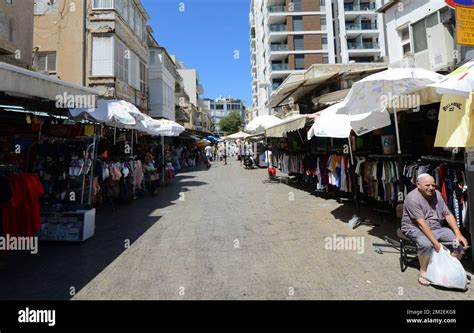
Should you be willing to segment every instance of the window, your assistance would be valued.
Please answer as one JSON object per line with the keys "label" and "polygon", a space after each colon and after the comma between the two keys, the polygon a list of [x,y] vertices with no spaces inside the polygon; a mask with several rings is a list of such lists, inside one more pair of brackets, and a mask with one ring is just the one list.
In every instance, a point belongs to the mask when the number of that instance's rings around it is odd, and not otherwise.
{"label": "window", "polygon": [[114,60],[114,70],[115,70],[114,74],[116,78],[124,82],[128,83],[130,56],[130,50],[127,50],[122,42],[115,37]]}
{"label": "window", "polygon": [[34,7],[34,15],[46,15],[51,14],[58,13],[58,0],[35,0]]}
{"label": "window", "polygon": [[413,36],[414,48],[414,52],[417,53],[425,50],[428,48],[426,31],[425,20],[422,20],[412,25]]}
{"label": "window", "polygon": [[114,9],[114,1],[112,0],[94,0],[93,3],[93,9]]}
{"label": "window", "polygon": [[304,36],[294,36],[294,50],[304,50]]}
{"label": "window", "polygon": [[322,59],[322,63],[324,64],[328,64],[329,63],[329,59],[328,55],[323,55]]}
{"label": "window", "polygon": [[155,65],[156,63],[156,52],[151,50],[150,49],[149,56],[150,54],[149,60],[149,64],[151,65]]}
{"label": "window", "polygon": [[92,54],[92,75],[98,75],[96,76],[107,75],[114,75],[113,60],[113,37],[93,37]]}
{"label": "window", "polygon": [[400,31],[401,39],[402,41],[406,41],[410,39],[409,28],[410,27],[408,27],[404,28],[404,29]]}
{"label": "window", "polygon": [[406,43],[408,44],[404,44],[403,47],[403,55],[405,55],[411,52],[411,47],[410,43]]}
{"label": "window", "polygon": [[10,5],[13,5],[13,0],[6,0],[6,3]]}
{"label": "window", "polygon": [[141,24],[142,25],[140,12],[139,11],[136,7],[135,10],[135,25],[133,28],[134,31],[136,36],[140,36],[142,32]]}
{"label": "window", "polygon": [[295,55],[295,70],[303,70],[305,69],[304,62],[304,55]]}
{"label": "window", "polygon": [[429,28],[434,26],[438,24],[439,22],[438,17],[438,13],[436,12],[426,18],[426,27]]}
{"label": "window", "polygon": [[140,62],[140,91],[144,93],[146,93],[146,68],[144,63],[142,62]]}
{"label": "window", "polygon": [[327,37],[322,37],[321,40],[322,45],[327,45],[328,44],[328,40]]}
{"label": "window", "polygon": [[294,16],[293,19],[293,31],[303,31],[303,21],[302,16]]}
{"label": "window", "polygon": [[326,26],[327,22],[326,17],[320,17],[320,23],[321,27],[322,27]]}
{"label": "window", "polygon": [[297,12],[302,11],[301,2],[301,0],[293,0],[293,8],[295,12]]}
{"label": "window", "polygon": [[35,67],[37,71],[41,72],[50,73],[55,73],[56,71],[56,52],[41,52],[36,54],[34,61],[34,67]]}

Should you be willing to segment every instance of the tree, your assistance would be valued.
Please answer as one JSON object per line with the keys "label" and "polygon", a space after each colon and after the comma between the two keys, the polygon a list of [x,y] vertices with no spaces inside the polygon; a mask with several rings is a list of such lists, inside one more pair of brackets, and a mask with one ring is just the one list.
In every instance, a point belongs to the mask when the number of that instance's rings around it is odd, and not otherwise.
{"label": "tree", "polygon": [[228,135],[239,131],[241,126],[242,126],[242,121],[241,116],[239,111],[231,111],[228,115],[220,119],[219,125],[221,129],[224,133],[224,135]]}

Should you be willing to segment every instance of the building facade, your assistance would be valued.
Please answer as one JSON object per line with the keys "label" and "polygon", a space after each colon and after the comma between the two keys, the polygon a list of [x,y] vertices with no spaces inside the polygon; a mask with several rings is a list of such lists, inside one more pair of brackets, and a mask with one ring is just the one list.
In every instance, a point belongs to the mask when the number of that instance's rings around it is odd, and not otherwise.
{"label": "building facade", "polygon": [[185,111],[189,119],[189,120],[183,123],[183,126],[188,129],[203,132],[209,133],[211,129],[211,122],[206,105],[200,97],[204,92],[203,86],[200,83],[198,71],[195,69],[187,68],[182,61],[178,59],[173,55],[169,56],[173,61],[179,74],[182,79],[182,83],[178,86],[176,86],[176,95],[178,99],[178,103],[177,107]]}
{"label": "building facade", "polygon": [[148,83],[147,70],[149,57],[147,21],[150,18],[139,0],[35,0],[35,15],[33,51],[34,67],[38,71],[56,76],[66,81],[97,89],[103,97],[121,99],[134,103],[142,112],[149,113]]}
{"label": "building facade", "polygon": [[219,123],[222,118],[228,116],[230,112],[235,111],[239,112],[241,119],[243,120],[245,116],[245,107],[240,99],[224,98],[221,96],[218,98],[213,100],[211,99],[203,99],[206,103],[206,107],[208,108],[210,117],[213,125],[213,131],[217,133],[222,133]]}
{"label": "building facade", "polygon": [[394,67],[418,67],[441,72],[449,71],[463,56],[462,48],[456,45],[454,33],[455,25],[455,15],[454,10],[448,7],[444,0],[419,0],[417,1],[389,1],[377,10],[384,15],[387,38],[390,42],[387,46],[390,65]]}
{"label": "building facade", "polygon": [[250,10],[250,40],[252,87],[252,116],[272,113],[268,103],[275,92],[284,80],[292,73],[298,73],[303,74],[312,64],[327,64],[361,62],[380,62],[384,60],[385,52],[385,42],[383,24],[378,24],[384,15],[375,12],[377,4],[382,5],[381,0],[372,1],[326,0],[252,0]]}
{"label": "building facade", "polygon": [[150,116],[157,118],[165,118],[174,121],[176,120],[176,100],[175,91],[177,82],[182,81],[175,64],[165,48],[159,46],[152,36],[150,30],[149,43],[150,52],[149,67],[150,108]]}
{"label": "building facade", "polygon": [[30,68],[32,64],[31,52],[33,47],[33,19],[34,3],[31,1],[21,1],[5,0],[0,2],[0,61],[24,68]]}

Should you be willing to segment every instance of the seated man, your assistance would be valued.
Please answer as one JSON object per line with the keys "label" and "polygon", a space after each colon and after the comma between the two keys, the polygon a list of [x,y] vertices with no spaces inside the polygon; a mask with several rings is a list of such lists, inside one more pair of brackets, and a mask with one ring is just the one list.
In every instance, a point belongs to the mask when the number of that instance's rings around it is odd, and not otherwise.
{"label": "seated man", "polygon": [[[460,259],[468,245],[467,241],[462,235],[457,225],[454,217],[446,205],[440,192],[435,189],[436,186],[434,178],[428,174],[420,174],[417,179],[417,188],[410,192],[405,199],[402,220],[401,231],[417,244],[419,261],[420,265],[419,283],[426,286],[431,284],[425,277],[426,271],[433,248],[438,253],[442,246],[441,242],[448,242],[454,245],[454,251],[452,255]],[[441,223],[445,218],[451,229],[442,226]]]}

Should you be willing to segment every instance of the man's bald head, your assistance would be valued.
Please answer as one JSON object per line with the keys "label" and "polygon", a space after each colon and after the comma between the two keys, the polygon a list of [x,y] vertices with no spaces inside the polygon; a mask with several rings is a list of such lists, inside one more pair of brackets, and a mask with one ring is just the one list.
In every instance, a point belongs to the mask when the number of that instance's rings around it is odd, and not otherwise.
{"label": "man's bald head", "polygon": [[417,187],[420,192],[425,198],[430,199],[435,195],[436,191],[436,187],[435,180],[431,175],[424,173],[420,174],[417,178]]}

